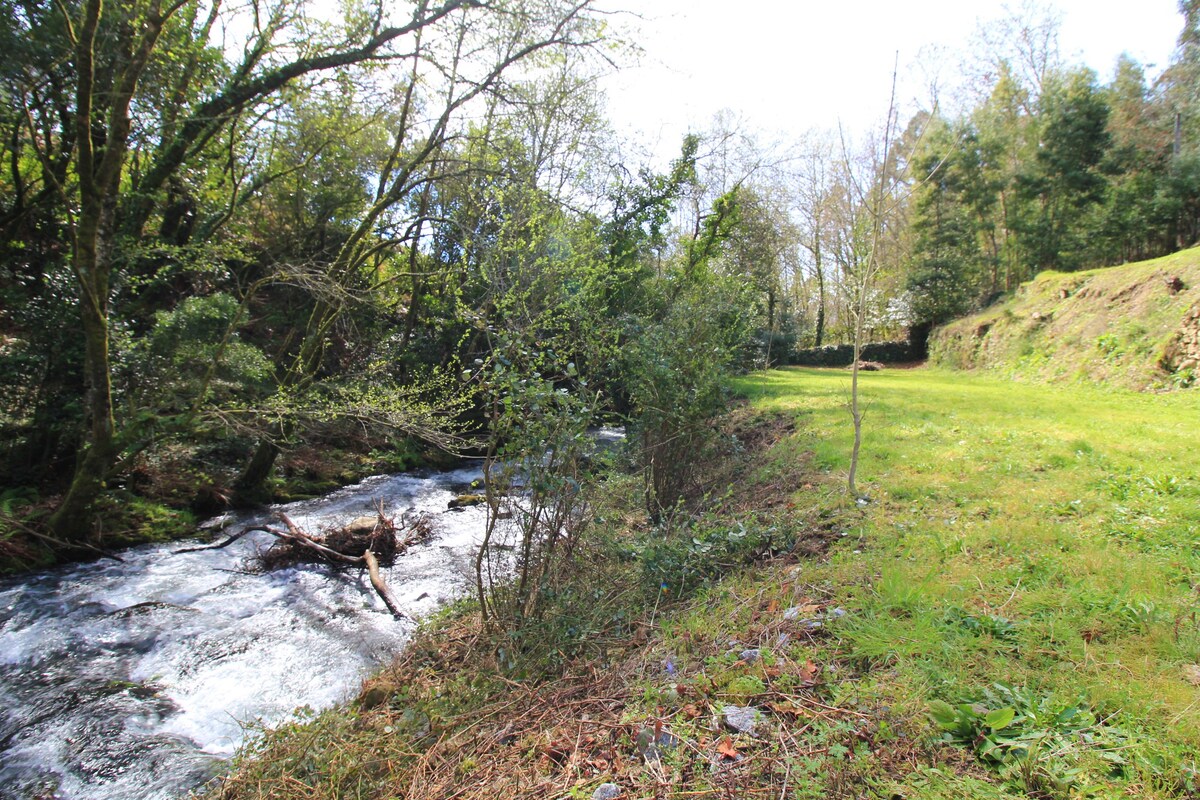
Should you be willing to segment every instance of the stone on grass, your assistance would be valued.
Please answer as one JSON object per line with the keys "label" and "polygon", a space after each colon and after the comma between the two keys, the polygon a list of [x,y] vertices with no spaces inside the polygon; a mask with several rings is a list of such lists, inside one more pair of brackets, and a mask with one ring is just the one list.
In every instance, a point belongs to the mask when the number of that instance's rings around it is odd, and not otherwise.
{"label": "stone on grass", "polygon": [[372,687],[362,694],[359,699],[359,704],[362,709],[369,710],[380,706],[389,701],[392,695],[392,691],[382,686],[377,685]]}
{"label": "stone on grass", "polygon": [[816,620],[807,618],[801,618],[803,614],[812,610],[814,606],[794,606],[785,610],[783,614],[783,619],[789,621],[796,621],[801,628],[807,631],[814,631],[822,627],[822,623]]}
{"label": "stone on grass", "polygon": [[748,663],[752,663],[758,660],[761,654],[759,648],[749,648],[741,651],[739,655],[740,659]]}
{"label": "stone on grass", "polygon": [[622,795],[622,790],[617,784],[609,783],[603,783],[593,793],[592,800],[614,800]]}
{"label": "stone on grass", "polygon": [[727,728],[736,733],[754,734],[759,718],[759,712],[754,706],[743,706],[725,705],[722,710],[722,721]]}
{"label": "stone on grass", "polygon": [[1200,687],[1200,665],[1192,664],[1183,666],[1182,670],[1185,679],[1194,686]]}

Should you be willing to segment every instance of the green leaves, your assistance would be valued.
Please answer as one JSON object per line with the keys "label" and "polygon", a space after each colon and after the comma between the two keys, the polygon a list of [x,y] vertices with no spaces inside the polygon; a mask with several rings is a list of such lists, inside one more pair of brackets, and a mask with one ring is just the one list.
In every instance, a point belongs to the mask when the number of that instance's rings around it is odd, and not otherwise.
{"label": "green leaves", "polygon": [[640,561],[644,587],[650,592],[661,592],[674,597],[686,596],[708,582],[713,581],[737,566],[751,561],[774,547],[787,548],[786,536],[780,537],[778,529],[740,523],[733,526],[702,517],[688,525],[686,530],[672,533],[658,529],[650,531],[631,554]]}
{"label": "green leaves", "polygon": [[1038,696],[1029,690],[997,683],[983,690],[978,700],[954,705],[941,700],[930,701],[928,708],[929,717],[942,731],[946,741],[970,747],[981,760],[999,769],[1001,774],[1028,791],[1042,791],[1048,787],[1059,793],[1090,779],[1085,764],[1096,763],[1085,758],[1090,752],[1099,755],[1101,764],[1118,765],[1124,762],[1119,753],[1125,746],[1127,735],[1107,720],[1101,722],[1083,701],[1062,705],[1052,697]]}
{"label": "green leaves", "polygon": [[979,703],[963,703],[955,706],[937,699],[929,703],[929,716],[947,735],[947,740],[965,743],[976,743],[983,737],[1000,731],[1008,727],[1016,720],[1017,712],[1012,706],[1006,706],[991,710]]}
{"label": "green leaves", "polygon": [[726,407],[726,384],[740,350],[752,339],[753,323],[750,313],[749,286],[737,278],[709,275],[703,285],[683,276],[673,276],[659,283],[667,307],[658,318],[631,323],[621,363],[621,376],[634,410],[633,426],[642,449],[643,463],[649,474],[646,511],[656,520],[668,509],[676,507],[690,491],[698,455],[714,441],[715,432],[709,422]]}
{"label": "green leaves", "polygon": [[984,723],[994,732],[1007,727],[1013,722],[1016,716],[1016,710],[1010,707],[1003,708],[991,711],[984,716]]}
{"label": "green leaves", "polygon": [[945,731],[952,731],[956,729],[959,719],[959,715],[955,708],[945,701],[939,700],[934,700],[929,702],[929,713],[934,722]]}

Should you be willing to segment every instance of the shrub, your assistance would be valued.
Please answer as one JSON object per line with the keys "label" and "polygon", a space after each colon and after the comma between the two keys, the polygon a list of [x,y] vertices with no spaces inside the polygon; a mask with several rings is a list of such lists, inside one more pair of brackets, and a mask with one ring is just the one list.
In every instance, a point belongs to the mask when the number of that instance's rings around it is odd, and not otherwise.
{"label": "shrub", "polygon": [[694,487],[701,454],[718,434],[711,422],[726,408],[729,396],[725,382],[745,346],[751,342],[753,328],[746,286],[735,280],[715,278],[682,288],[673,298],[660,319],[636,325],[629,333],[623,368],[634,412],[633,432],[640,449],[645,481],[646,511],[655,522],[683,502]]}
{"label": "shrub", "polygon": [[686,596],[707,583],[715,580],[738,566],[752,562],[766,552],[776,548],[786,549],[787,542],[780,539],[774,529],[716,520],[700,519],[675,532],[663,527],[652,530],[634,553],[641,563],[643,583],[649,590],[676,597]]}
{"label": "shrub", "polygon": [[[485,487],[488,513],[485,534],[475,561],[478,595],[485,624],[513,633],[542,618],[552,599],[566,590],[575,553],[591,516],[583,479],[594,447],[588,431],[599,398],[578,384],[575,392],[539,372],[514,368],[513,362],[528,364],[539,357],[518,345],[512,353],[493,362],[484,390],[490,395],[492,410],[489,453],[485,466]],[[574,365],[568,364],[560,379],[574,373]]]}

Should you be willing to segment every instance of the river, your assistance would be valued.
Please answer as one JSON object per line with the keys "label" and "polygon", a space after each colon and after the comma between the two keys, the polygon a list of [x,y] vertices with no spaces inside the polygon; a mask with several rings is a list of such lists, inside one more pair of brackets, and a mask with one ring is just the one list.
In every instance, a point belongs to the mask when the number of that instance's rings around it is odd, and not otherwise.
{"label": "river", "polygon": [[[0,582],[0,797],[4,800],[168,800],[178,798],[220,772],[249,731],[290,719],[298,707],[324,708],[352,697],[368,674],[395,655],[411,633],[411,623],[394,620],[359,570],[333,574],[323,566],[300,566],[262,575],[245,572],[245,561],[274,540],[267,534],[251,534],[225,549],[175,555],[187,542],[141,547],[122,552],[123,564],[109,559]],[[375,477],[320,499],[281,506],[303,529],[316,530],[374,512],[379,501],[388,515],[427,512],[434,523],[434,536],[409,550],[384,574],[403,610],[418,618],[463,593],[470,584],[471,559],[486,518],[482,506],[447,512],[448,501],[481,475],[476,468],[442,473]],[[256,519],[242,516],[231,528],[236,529]]]}

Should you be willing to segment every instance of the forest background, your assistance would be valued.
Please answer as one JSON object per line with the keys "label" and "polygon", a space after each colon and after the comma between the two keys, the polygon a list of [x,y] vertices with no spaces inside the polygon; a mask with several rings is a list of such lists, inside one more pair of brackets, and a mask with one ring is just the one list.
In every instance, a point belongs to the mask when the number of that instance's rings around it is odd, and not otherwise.
{"label": "forest background", "polygon": [[629,155],[607,121],[599,79],[633,55],[616,15],[588,0],[515,0],[345,4],[337,15],[315,14],[302,2],[51,2],[0,0],[0,230],[0,544],[7,564],[21,565],[190,530],[195,515],[281,497],[302,477],[344,478],[331,444],[360,469],[402,468],[439,451],[503,454],[505,448],[538,449],[552,436],[576,437],[604,415],[623,418],[638,446],[647,510],[657,520],[688,492],[678,468],[724,402],[723,381],[733,371],[787,361],[796,349],[851,339],[924,338],[933,326],[992,301],[1044,270],[1076,270],[1168,254],[1200,239],[1200,2],[1181,1],[1182,27],[1172,61],[1151,80],[1142,64],[1123,56],[1106,78],[1060,57],[1054,17],[1031,8],[993,24],[972,70],[975,98],[947,110],[935,100],[910,112],[895,104],[873,134],[813,129],[782,145],[763,143],[728,114],[685,136],[666,169]]}

